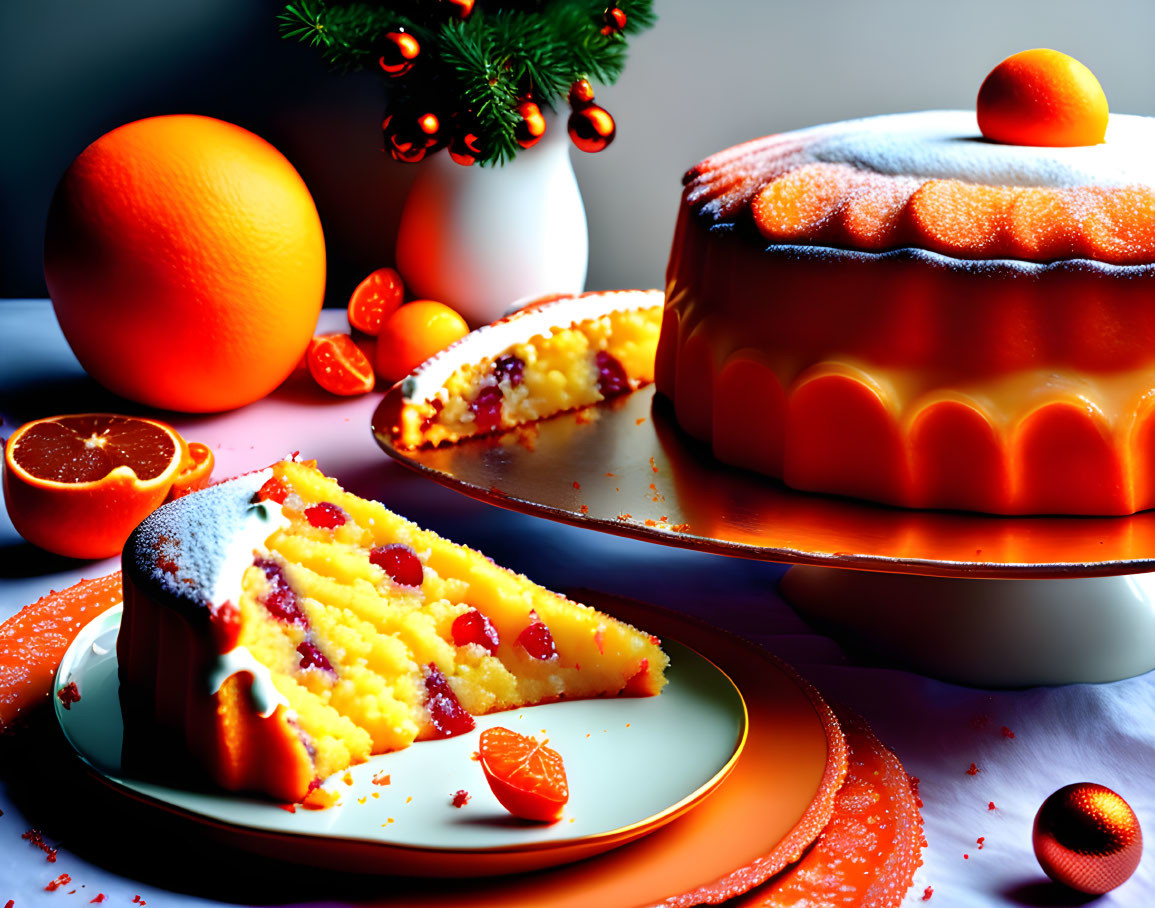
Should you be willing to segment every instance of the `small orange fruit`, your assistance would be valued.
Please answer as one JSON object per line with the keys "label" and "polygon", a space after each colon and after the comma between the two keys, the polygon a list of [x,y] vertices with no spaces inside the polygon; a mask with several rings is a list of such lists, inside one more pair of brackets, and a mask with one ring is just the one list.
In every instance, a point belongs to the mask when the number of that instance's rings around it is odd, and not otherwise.
{"label": "small orange fruit", "polygon": [[391,384],[401,380],[427,359],[468,334],[469,330],[465,320],[451,308],[441,303],[429,300],[417,300],[400,307],[383,325],[378,336],[375,367],[378,375]]}
{"label": "small orange fruit", "polygon": [[15,528],[26,540],[51,552],[77,558],[102,558],[118,554],[132,529],[167,498],[179,496],[206,483],[215,462],[211,451],[200,443],[187,444],[171,425],[149,419],[109,414],[79,414],[44,418],[21,426],[6,442],[3,482],[6,507]]}
{"label": "small orange fruit", "polygon": [[[52,592],[24,608],[0,625],[0,732],[29,708],[47,700],[51,693],[55,672],[66,650],[80,630],[92,619],[122,601],[122,579],[119,571],[105,577],[81,581],[62,591]],[[84,691],[79,691],[79,699],[83,701]]]}
{"label": "small orange fruit", "polygon": [[482,769],[494,795],[502,805],[514,815],[526,819],[544,822],[554,822],[559,819],[569,798],[569,790],[562,757],[543,742],[502,727],[494,727],[481,732],[479,753]]}
{"label": "small orange fruit", "polygon": [[396,311],[404,299],[404,285],[400,275],[394,268],[384,267],[376,270],[369,275],[354,289],[347,306],[348,317],[351,327],[365,334],[375,336],[379,333],[382,323]]}
{"label": "small orange fruit", "polygon": [[1108,103],[1102,88],[1095,76],[1085,65],[1070,56],[1055,50],[1039,48],[1016,53],[999,63],[984,80],[977,98],[977,118],[982,135],[995,142],[1033,146],[1085,146],[1103,142],[1108,121]]}
{"label": "small orange fruit", "polygon": [[45,275],[60,327],[84,369],[110,391],[151,406],[190,412],[233,409],[265,396],[289,376],[300,360],[315,329],[325,286],[325,251],[320,221],[309,191],[291,164],[265,140],[237,126],[205,116],[159,116],[129,123],[97,139],[76,158],[61,179],[49,210],[45,244]]}
{"label": "small orange fruit", "polygon": [[314,380],[324,389],[338,395],[347,396],[365,393],[374,389],[375,377],[371,362],[348,334],[335,333],[316,336],[310,342],[306,355],[307,367]]}

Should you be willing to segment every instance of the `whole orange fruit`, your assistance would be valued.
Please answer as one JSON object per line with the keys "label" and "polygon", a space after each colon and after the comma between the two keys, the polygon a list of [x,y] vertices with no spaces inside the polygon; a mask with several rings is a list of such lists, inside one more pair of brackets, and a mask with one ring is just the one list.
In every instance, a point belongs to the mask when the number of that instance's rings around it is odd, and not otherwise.
{"label": "whole orange fruit", "polygon": [[153,406],[191,412],[229,410],[260,398],[276,388],[298,365],[313,333],[324,297],[325,255],[321,223],[310,193],[292,165],[269,143],[238,126],[203,116],[173,115],[134,121],[107,133],[81,152],[62,177],[49,211],[45,245],[45,275],[59,323],[80,364],[99,382],[117,394]]}
{"label": "whole orange fruit", "polygon": [[990,72],[980,88],[977,100],[977,115],[980,132],[989,140],[1006,144],[1056,147],[1094,145],[1104,141],[1109,115],[1108,102],[1100,84],[1094,75],[1084,64],[1067,54],[1047,48],[1037,48],[1017,53],[1005,59]]}
{"label": "whole orange fruit", "polygon": [[415,300],[398,308],[381,326],[378,336],[375,355],[375,368],[378,375],[391,384],[401,380],[427,359],[469,334],[469,328],[462,316],[445,304],[430,300]]}

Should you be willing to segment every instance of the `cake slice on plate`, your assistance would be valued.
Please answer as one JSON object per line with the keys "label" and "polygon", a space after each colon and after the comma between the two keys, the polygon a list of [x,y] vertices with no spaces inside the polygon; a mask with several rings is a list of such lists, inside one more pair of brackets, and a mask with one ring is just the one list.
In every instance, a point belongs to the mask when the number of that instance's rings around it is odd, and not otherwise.
{"label": "cake slice on plate", "polygon": [[655,638],[593,609],[551,593],[468,548],[452,543],[392,513],[380,504],[350,494],[307,462],[284,462],[180,499],[157,510],[134,533],[124,549],[124,612],[118,646],[127,761],[159,740],[188,751],[224,789],[262,792],[282,801],[300,802],[326,777],[376,754],[401,749],[416,741],[468,732],[477,714],[572,698],[659,693],[667,660]]}
{"label": "cake slice on plate", "polygon": [[450,443],[469,437],[499,432],[563,412],[595,404],[653,381],[655,356],[662,317],[663,296],[660,290],[592,293],[543,299],[490,326],[479,329],[426,362],[402,384],[396,412],[389,414],[387,428],[398,447],[413,448]]}

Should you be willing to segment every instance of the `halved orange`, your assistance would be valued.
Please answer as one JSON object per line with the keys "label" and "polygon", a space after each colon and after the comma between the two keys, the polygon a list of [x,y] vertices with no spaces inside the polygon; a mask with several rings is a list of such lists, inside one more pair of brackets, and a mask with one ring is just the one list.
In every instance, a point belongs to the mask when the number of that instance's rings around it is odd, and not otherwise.
{"label": "halved orange", "polygon": [[176,496],[205,484],[213,467],[213,453],[203,444],[188,445],[176,430],[165,423],[141,417],[94,413],[46,417],[21,426],[6,442],[3,483],[6,507],[15,528],[26,540],[49,551],[76,558],[101,558],[116,555],[137,524],[171,495]]}
{"label": "halved orange", "polygon": [[404,285],[400,275],[394,268],[384,267],[376,270],[367,276],[354,290],[347,305],[348,320],[353,328],[371,336],[377,336],[382,325],[400,306],[404,298]]}
{"label": "halved orange", "polygon": [[552,823],[559,819],[570,795],[562,757],[543,742],[502,727],[494,727],[481,732],[479,755],[484,774],[496,798],[513,815],[526,819]]}
{"label": "halved orange", "polygon": [[348,334],[335,333],[315,336],[310,342],[306,354],[307,367],[314,380],[324,389],[334,394],[348,396],[366,393],[374,389],[375,379],[373,367],[369,359]]}
{"label": "halved orange", "polygon": [[[52,592],[24,608],[0,625],[0,730],[11,724],[30,707],[49,699],[56,670],[66,650],[80,630],[94,618],[122,600],[122,581],[120,571],[104,577],[82,581],[60,592]],[[84,691],[78,693],[83,700]]]}

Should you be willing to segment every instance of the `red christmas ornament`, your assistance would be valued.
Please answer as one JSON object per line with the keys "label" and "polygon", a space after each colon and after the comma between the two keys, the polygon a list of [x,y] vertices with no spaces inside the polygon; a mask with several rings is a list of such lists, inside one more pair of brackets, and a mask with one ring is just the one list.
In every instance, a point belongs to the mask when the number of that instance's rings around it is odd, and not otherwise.
{"label": "red christmas ornament", "polygon": [[475,133],[470,132],[454,136],[448,147],[448,152],[453,161],[464,166],[470,166],[477,161],[481,154],[479,137]]}
{"label": "red christmas ornament", "polygon": [[415,163],[421,161],[431,149],[441,141],[439,117],[429,111],[414,118],[387,116],[383,123],[387,149],[394,159],[408,163]]}
{"label": "red christmas ornament", "polygon": [[575,110],[582,108],[593,102],[594,98],[594,94],[591,84],[585,79],[581,79],[573,83],[569,92],[568,99],[570,106]]}
{"label": "red christmas ornament", "polygon": [[1142,851],[1142,835],[1138,820],[1128,803],[1110,788],[1092,783],[1077,783],[1061,788],[1046,799],[1036,815],[1032,838],[1035,853],[1043,870],[1055,881],[1083,893],[1103,894],[1119,886],[1131,876],[1139,864]]}
{"label": "red christmas ornament", "polygon": [[545,120],[538,105],[534,102],[526,100],[518,104],[517,111],[522,118],[515,131],[516,140],[521,148],[526,149],[536,144],[544,135],[546,128]]}
{"label": "red christmas ornament", "polygon": [[625,29],[627,22],[627,18],[625,12],[618,7],[614,6],[610,6],[604,11],[603,18],[604,23],[600,33],[607,36],[621,34]]}
{"label": "red christmas ornament", "polygon": [[412,69],[421,50],[420,45],[415,37],[403,31],[390,32],[385,36],[383,50],[378,62],[381,69],[385,74],[392,78],[403,76]]}
{"label": "red christmas ornament", "polygon": [[616,125],[611,113],[591,102],[573,111],[568,120],[568,133],[575,146],[585,152],[594,153],[604,150],[613,140],[616,134]]}
{"label": "red christmas ornament", "polygon": [[462,19],[466,19],[473,12],[474,0],[442,0],[443,5],[457,18]]}

